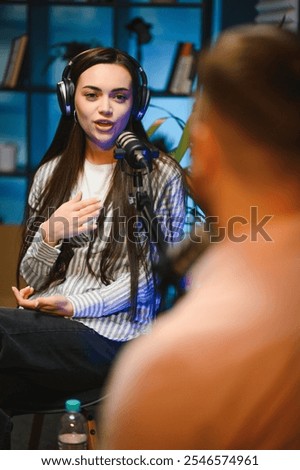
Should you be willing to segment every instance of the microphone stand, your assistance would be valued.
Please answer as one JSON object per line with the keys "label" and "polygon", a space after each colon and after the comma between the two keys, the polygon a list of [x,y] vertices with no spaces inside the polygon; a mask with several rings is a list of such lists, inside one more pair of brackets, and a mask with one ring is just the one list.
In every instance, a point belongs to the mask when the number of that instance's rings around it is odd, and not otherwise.
{"label": "microphone stand", "polygon": [[133,177],[134,185],[136,189],[135,201],[137,210],[143,215],[142,220],[145,228],[149,235],[149,239],[156,244],[158,259],[154,266],[154,272],[159,278],[159,289],[162,299],[161,311],[165,310],[166,305],[165,298],[171,285],[175,289],[176,299],[182,296],[185,292],[182,283],[182,277],[177,274],[173,269],[172,264],[167,254],[169,246],[166,241],[160,225],[154,213],[151,199],[147,191],[143,190],[143,178],[142,171],[134,170]]}
{"label": "microphone stand", "polygon": [[164,236],[159,223],[154,213],[151,200],[149,195],[147,191],[143,190],[143,175],[141,170],[134,170],[133,175],[133,180],[135,189],[136,187],[135,201],[137,210],[144,216],[142,220],[144,224],[145,228],[149,233],[150,241],[154,241],[157,245],[157,250],[159,257],[166,257],[166,251],[168,246],[164,238]]}
{"label": "microphone stand", "polygon": [[[166,295],[169,288],[173,286],[176,293],[176,298],[180,297],[186,292],[182,285],[182,276],[178,275],[173,268],[167,253],[169,246],[165,239],[165,238],[154,212],[152,202],[150,196],[147,191],[144,190],[143,179],[143,169],[137,169],[133,167],[133,184],[136,190],[135,196],[129,195],[130,200],[135,203],[137,211],[143,216],[142,221],[148,235],[150,242],[154,242],[156,246],[158,256],[158,260],[154,266],[154,272],[159,278],[159,290],[163,299]],[[115,149],[115,159],[121,159],[122,171],[125,171],[124,166],[124,159],[126,152],[122,149]],[[147,164],[150,170],[152,170],[152,162],[148,157]]]}

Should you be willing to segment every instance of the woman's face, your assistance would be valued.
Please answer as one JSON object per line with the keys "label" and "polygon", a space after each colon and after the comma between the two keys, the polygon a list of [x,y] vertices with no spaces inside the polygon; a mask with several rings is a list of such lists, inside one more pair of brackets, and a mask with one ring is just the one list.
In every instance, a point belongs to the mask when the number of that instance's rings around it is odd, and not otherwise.
{"label": "woman's face", "polygon": [[107,150],[113,147],[118,136],[126,127],[132,110],[133,100],[132,80],[129,72],[125,67],[115,64],[96,64],[83,72],[80,76],[77,83],[75,94],[75,107],[77,115],[77,120],[86,134],[87,138],[103,150]]}

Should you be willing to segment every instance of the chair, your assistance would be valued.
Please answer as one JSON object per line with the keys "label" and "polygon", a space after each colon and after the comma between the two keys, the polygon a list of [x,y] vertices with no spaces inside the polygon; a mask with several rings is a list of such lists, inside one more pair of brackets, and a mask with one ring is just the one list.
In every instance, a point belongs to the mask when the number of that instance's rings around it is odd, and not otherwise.
{"label": "chair", "polygon": [[40,394],[36,389],[30,396],[22,397],[22,404],[16,401],[10,400],[10,408],[5,410],[8,415],[12,417],[21,415],[32,414],[33,417],[28,445],[28,450],[34,450],[38,449],[44,421],[45,415],[50,414],[55,414],[64,413],[65,409],[65,401],[70,398],[75,398],[81,401],[82,412],[86,417],[89,430],[87,448],[90,450],[96,449],[96,424],[93,409],[96,405],[99,406],[101,402],[105,400],[105,395],[101,395],[101,391],[99,388],[86,391],[63,393],[58,393],[48,392],[46,396],[44,390]]}

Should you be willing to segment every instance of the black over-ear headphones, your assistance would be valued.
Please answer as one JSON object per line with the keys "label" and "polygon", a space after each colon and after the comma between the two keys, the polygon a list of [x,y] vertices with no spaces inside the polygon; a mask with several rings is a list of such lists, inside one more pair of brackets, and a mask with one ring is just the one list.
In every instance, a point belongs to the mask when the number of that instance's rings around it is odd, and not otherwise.
{"label": "black over-ear headphones", "polygon": [[[73,63],[82,55],[88,52],[89,50],[80,53],[71,59],[63,71],[61,80],[57,84],[57,95],[60,108],[63,115],[68,116],[72,116],[74,112],[74,98],[75,86],[70,77]],[[133,116],[137,121],[142,119],[148,107],[150,99],[150,91],[148,87],[148,82],[146,74],[139,62],[125,52],[119,51],[132,63],[136,69],[139,80],[137,105],[133,111]]]}

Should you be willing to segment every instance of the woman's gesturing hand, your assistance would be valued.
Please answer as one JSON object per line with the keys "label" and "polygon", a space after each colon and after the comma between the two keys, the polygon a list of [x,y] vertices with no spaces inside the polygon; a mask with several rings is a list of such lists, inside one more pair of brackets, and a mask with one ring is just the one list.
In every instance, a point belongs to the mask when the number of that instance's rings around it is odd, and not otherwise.
{"label": "woman's gesturing hand", "polygon": [[19,291],[16,287],[12,287],[13,292],[19,306],[26,309],[38,310],[46,313],[53,314],[65,317],[72,317],[73,313],[73,305],[65,296],[61,295],[55,295],[47,297],[39,297],[34,299],[30,299],[30,297],[34,291],[32,287],[27,286]]}
{"label": "woman's gesturing hand", "polygon": [[54,247],[61,239],[68,239],[72,237],[96,228],[95,218],[97,218],[101,207],[101,203],[97,197],[82,200],[82,192],[79,192],[74,198],[62,204],[51,216],[48,220],[41,224],[41,229],[44,242]]}

